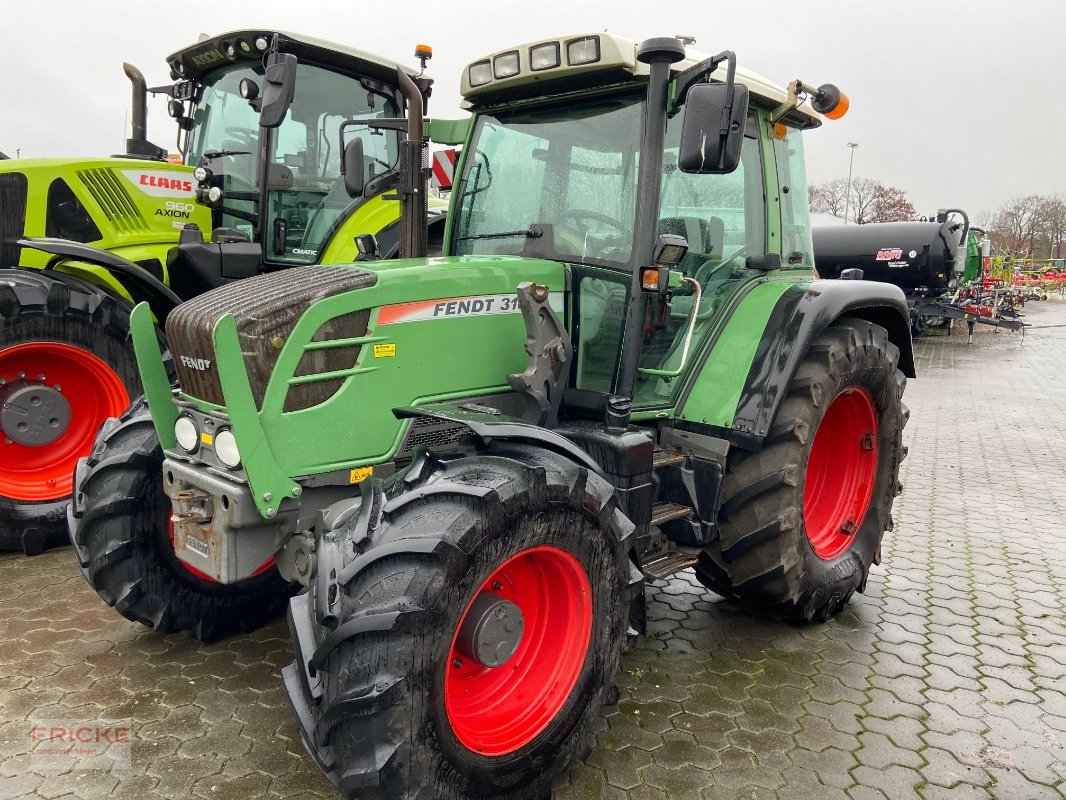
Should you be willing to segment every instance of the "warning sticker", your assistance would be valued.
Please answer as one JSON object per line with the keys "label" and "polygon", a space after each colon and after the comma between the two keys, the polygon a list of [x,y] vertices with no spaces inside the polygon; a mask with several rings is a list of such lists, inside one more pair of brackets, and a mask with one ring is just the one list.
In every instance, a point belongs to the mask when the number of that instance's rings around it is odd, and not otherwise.
{"label": "warning sticker", "polygon": [[366,467],[351,469],[350,471],[349,484],[357,484],[372,476],[374,467],[370,466]]}
{"label": "warning sticker", "polygon": [[[377,324],[381,325],[428,320],[515,313],[521,313],[516,294],[491,295],[473,296],[422,301],[385,306],[380,309]],[[562,312],[564,303],[564,292],[552,292],[549,296],[549,303],[554,310]]]}
{"label": "warning sticker", "polygon": [[373,354],[375,358],[388,358],[395,357],[396,353],[396,343],[384,343],[382,344],[375,344],[373,347]]}

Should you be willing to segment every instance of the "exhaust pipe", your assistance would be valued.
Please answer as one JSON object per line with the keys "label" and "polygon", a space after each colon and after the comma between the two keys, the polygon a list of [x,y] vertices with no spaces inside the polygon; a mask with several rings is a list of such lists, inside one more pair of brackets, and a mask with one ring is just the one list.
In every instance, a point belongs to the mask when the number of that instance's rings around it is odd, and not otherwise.
{"label": "exhaust pipe", "polygon": [[400,146],[400,185],[398,193],[401,203],[399,258],[418,258],[427,256],[428,235],[427,224],[428,185],[424,172],[425,150],[423,144],[424,118],[424,105],[422,93],[418,86],[401,68],[397,67],[398,85],[408,104],[407,125],[407,136]]}
{"label": "exhaust pipe", "polygon": [[125,74],[130,80],[132,84],[132,109],[131,140],[144,142],[147,138],[146,134],[147,118],[147,84],[141,71],[129,63],[123,63],[123,69]]}

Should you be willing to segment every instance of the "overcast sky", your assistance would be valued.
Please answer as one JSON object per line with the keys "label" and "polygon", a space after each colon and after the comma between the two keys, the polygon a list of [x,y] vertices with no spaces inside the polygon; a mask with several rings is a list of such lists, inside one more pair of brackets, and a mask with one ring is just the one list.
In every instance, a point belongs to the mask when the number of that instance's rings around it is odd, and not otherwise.
{"label": "overcast sky", "polygon": [[[685,0],[583,2],[579,0],[456,0],[452,2],[292,0],[154,2],[150,0],[38,0],[3,4],[4,43],[0,50],[0,149],[13,158],[20,147],[23,157],[108,154],[122,150],[130,87],[120,68],[123,60],[139,65],[151,86],[169,81],[164,55],[195,41],[200,33],[261,26],[290,30],[342,42],[411,64],[414,44],[425,41],[436,49],[431,71],[437,82],[430,113],[435,116],[458,115],[458,78],[463,65],[489,52],[538,38],[606,30],[637,39],[661,35],[692,34],[703,51],[736,50],[740,63],[778,82],[837,83],[852,99],[851,111],[842,121],[828,123],[807,137],[809,180],[816,182],[848,174],[848,142],[858,142],[853,173],[905,188],[922,214],[944,206],[961,206],[976,216],[1015,194],[1066,192],[1066,104],[1061,76],[1066,72],[1066,4],[1061,0],[852,1],[738,0],[729,3]],[[172,147],[174,131],[161,98],[150,102],[149,139]]]}

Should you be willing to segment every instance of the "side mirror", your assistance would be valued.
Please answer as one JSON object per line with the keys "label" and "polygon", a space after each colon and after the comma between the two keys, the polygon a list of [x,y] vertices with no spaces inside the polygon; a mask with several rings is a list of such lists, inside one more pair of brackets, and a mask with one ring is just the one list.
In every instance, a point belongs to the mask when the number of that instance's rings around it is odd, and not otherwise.
{"label": "side mirror", "polygon": [[350,198],[362,197],[365,189],[363,142],[361,138],[357,137],[347,143],[342,152],[341,169],[345,189]]}
{"label": "side mirror", "polygon": [[734,84],[731,97],[726,84],[701,83],[691,87],[686,97],[678,166],[684,173],[709,174],[729,174],[739,166],[749,100],[748,88],[744,85]]}
{"label": "side mirror", "polygon": [[266,128],[276,128],[281,125],[293,100],[295,88],[297,60],[295,56],[285,53],[272,53],[266,58],[265,86],[263,90],[260,120],[260,126]]}

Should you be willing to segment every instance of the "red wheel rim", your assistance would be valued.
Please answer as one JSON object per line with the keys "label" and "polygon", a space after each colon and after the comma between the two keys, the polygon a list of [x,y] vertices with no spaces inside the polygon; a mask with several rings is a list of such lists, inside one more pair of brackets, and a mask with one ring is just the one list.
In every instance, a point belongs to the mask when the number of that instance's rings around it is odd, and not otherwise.
{"label": "red wheel rim", "polygon": [[456,737],[467,749],[486,756],[502,756],[513,752],[530,743],[545,730],[565,704],[577,682],[589,648],[593,614],[590,585],[585,570],[573,554],[554,547],[544,546],[525,550],[504,563],[479,588],[476,595],[489,590],[520,607],[524,621],[523,637],[513,657],[499,667],[489,668],[461,655],[457,648],[458,633],[474,602],[472,597],[453,636],[446,669],[445,701],[448,718]]}
{"label": "red wheel rim", "polygon": [[[210,583],[221,585],[221,583],[211,576],[179,558],[175,553],[175,557],[178,562],[188,573],[201,580]],[[170,544],[173,550],[175,535],[170,503],[168,502],[166,507],[167,509],[167,527],[168,537]],[[248,579],[254,578],[274,566],[275,560],[272,555],[265,561],[250,575]]]}
{"label": "red wheel rim", "polygon": [[835,558],[847,551],[864,520],[872,500],[878,460],[878,420],[875,406],[869,394],[863,388],[853,387],[844,390],[833,399],[817,429],[807,465],[804,490],[804,518],[806,534],[816,555],[827,560]]}
{"label": "red wheel rim", "polygon": [[69,425],[57,439],[44,445],[25,445],[5,437],[0,445],[0,494],[22,501],[39,502],[59,499],[69,496],[72,490],[72,474],[78,459],[89,453],[99,427],[107,418],[119,416],[130,405],[129,395],[121,378],[109,365],[87,350],[71,345],[48,341],[34,341],[0,349],[0,377],[10,386],[21,380],[60,387],[59,391],[70,406],[71,415]]}

